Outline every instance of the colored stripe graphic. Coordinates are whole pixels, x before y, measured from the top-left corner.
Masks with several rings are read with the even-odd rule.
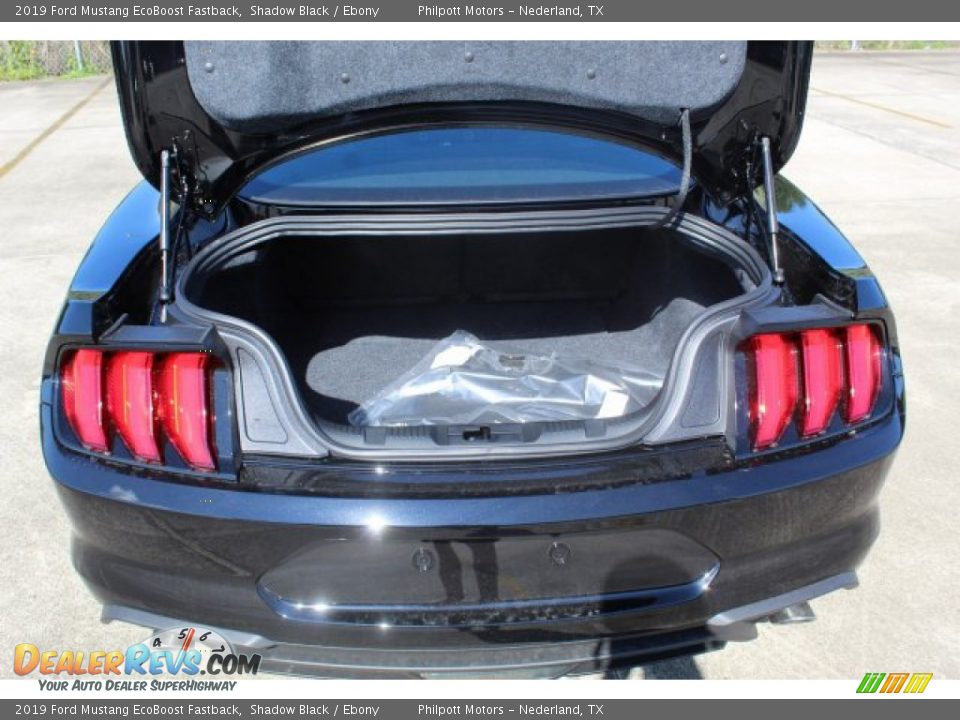
[[[909,673],[890,673],[880,690],[881,693],[899,693],[910,675]]]
[[[932,673],[914,673],[911,678],[904,692],[907,693],[923,693],[932,678]]]
[[[911,673],[900,672],[891,674],[879,673],[865,673],[856,691],[861,694],[871,694],[879,692],[885,694],[909,693],[914,694],[923,693],[932,678],[932,673]]]
[[[885,673],[866,673],[857,690],[857,693],[875,693],[879,687],[881,682],[885,676]]]

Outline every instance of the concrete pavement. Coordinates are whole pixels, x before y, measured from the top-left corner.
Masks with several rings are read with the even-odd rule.
[[[145,637],[141,628],[101,625],[96,605],[69,563],[69,533],[66,518],[42,462],[38,440],[38,400],[39,376],[45,345],[75,268],[104,219],[140,177],[129,156],[113,87],[107,84],[79,111],[0,178],[0,286],[4,291],[0,309],[0,444],[3,496],[0,510],[0,676],[10,676],[14,645],[30,641],[42,647],[120,648]],[[0,144],[5,164],[48,127],[103,84],[101,77],[73,81],[0,84]],[[22,126],[31,130],[29,137],[16,129]]]
[[[956,509],[959,504],[955,435],[960,416],[960,372],[955,363],[960,345],[960,250],[954,201],[960,203],[960,53],[926,53],[817,55],[807,118],[799,149],[784,172],[826,210],[878,274],[897,314],[907,376],[909,433],[883,495],[883,531],[861,572],[861,588],[815,601],[818,622],[800,626],[762,626],[759,640],[702,656],[653,664],[632,672],[633,677],[778,678],[860,678],[865,671],[932,671],[935,677],[960,677],[960,605]],[[69,528],[41,460],[37,439],[37,389],[44,346],[72,273],[95,231],[139,176],[129,157],[112,86],[95,79],[0,85],[0,226],[5,233],[0,243],[0,381],[3,502],[0,507],[0,676],[9,676],[13,645],[26,640],[45,647],[116,648],[143,638],[140,627],[99,624],[97,606],[69,566]],[[88,102],[37,143],[36,139],[86,97]]]

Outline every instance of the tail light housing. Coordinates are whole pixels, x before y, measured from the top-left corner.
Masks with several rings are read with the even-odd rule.
[[[869,418],[875,407],[882,383],[882,344],[879,325],[862,323],[839,328],[813,328],[787,333],[766,333],[752,336],[741,348],[746,357],[748,419],[753,450],[762,450],[777,445],[792,423],[799,438],[811,438],[826,432],[839,414],[841,424],[852,426]]]
[[[83,447],[90,451],[106,455],[115,453],[119,442],[137,461],[159,464],[170,462],[169,449],[173,449],[186,465],[195,470],[212,471],[216,469],[213,426],[215,421],[211,388],[215,359],[207,353],[191,352],[159,353],[140,351],[104,351],[92,349],[79,349],[66,352],[61,363],[60,379],[61,399],[67,423]]]

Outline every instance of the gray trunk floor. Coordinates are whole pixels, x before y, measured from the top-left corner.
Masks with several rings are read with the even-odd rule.
[[[329,421],[345,423],[347,414],[414,366],[441,340],[457,330],[467,331],[495,347],[548,355],[553,353],[583,357],[606,364],[631,366],[663,377],[682,332],[705,307],[686,298],[675,298],[665,306],[636,316],[620,304],[572,300],[563,302],[427,305],[325,310],[312,315],[310,320],[284,329],[279,339],[299,379],[310,391],[304,398],[313,413]]]

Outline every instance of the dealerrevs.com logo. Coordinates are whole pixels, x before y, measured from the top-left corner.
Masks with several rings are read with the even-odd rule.
[[[225,639],[215,631],[194,627],[184,627],[162,631],[142,642],[121,650],[43,650],[30,643],[17,644],[14,653],[14,671],[19,675],[39,674],[42,690],[230,690],[236,685],[235,681],[220,680],[224,676],[252,675],[258,673],[261,655],[236,653]],[[196,680],[197,676],[208,676],[205,681]]]

